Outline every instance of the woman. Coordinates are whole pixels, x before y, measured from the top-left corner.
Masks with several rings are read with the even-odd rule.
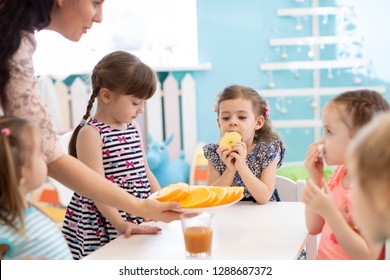
[[[160,203],[154,200],[142,200],[132,197],[109,181],[93,171],[76,159],[63,153],[56,135],[51,116],[48,111],[46,106],[40,96],[34,73],[32,57],[36,47],[34,32],[43,29],[55,31],[72,41],[78,41],[92,27],[93,23],[102,21],[102,6],[104,1],[90,0],[0,0],[0,34],[2,34],[0,53],[0,103],[5,115],[15,116],[28,119],[39,127],[43,143],[47,166],[49,175],[73,190],[86,196],[98,202],[107,204],[144,218],[168,222],[179,218],[179,213],[171,211],[181,207],[176,203]]]

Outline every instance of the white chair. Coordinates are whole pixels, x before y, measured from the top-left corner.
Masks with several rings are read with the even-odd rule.
[[[57,191],[60,204],[65,207],[68,206],[69,202],[70,202],[73,195],[73,191],[56,180],[50,177],[49,176],[49,181],[53,184]],[[68,146],[73,133],[73,131],[70,131],[60,136],[60,140],[63,150],[67,155],[68,153]]]
[[[296,182],[288,178],[283,176],[277,175],[276,180],[276,187],[282,202],[302,202],[301,196],[301,192],[305,184],[306,180],[299,180]],[[316,259],[317,253],[317,236],[310,235],[308,234],[299,251],[297,257],[299,257],[301,251],[304,249],[306,250],[306,257],[308,260],[312,260]]]
[[[296,182],[288,178],[283,176],[277,175],[276,178],[276,187],[280,196],[281,200],[281,201],[292,202],[300,202],[301,200],[301,192],[305,184],[305,180],[299,180]]]

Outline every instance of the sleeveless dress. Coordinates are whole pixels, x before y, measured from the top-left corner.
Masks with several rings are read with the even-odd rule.
[[[120,130],[114,129],[104,123],[91,119],[87,124],[94,126],[99,132],[103,144],[102,153],[105,177],[134,196],[141,199],[145,199],[149,197],[151,193],[150,185],[147,176],[143,160],[143,156],[139,133],[133,124],[128,124],[127,130]],[[62,231],[71,250],[74,259],[79,259],[85,256],[106,244],[117,237],[120,234],[100,212],[92,200],[75,192],[67,208]],[[143,219],[119,210],[119,212],[124,220],[139,224],[143,222]]]
[[[278,168],[282,165],[282,161],[284,157],[285,149],[283,144],[280,140],[276,140],[269,144],[264,142],[257,143],[255,147],[251,153],[247,155],[246,162],[249,168],[256,177],[259,178],[262,172],[275,158],[280,153],[280,159],[277,165]],[[210,161],[215,168],[222,174],[227,168],[218,154],[217,150],[219,146],[216,144],[208,144],[203,147],[205,158]],[[232,184],[232,186],[245,186],[243,181],[237,171]],[[246,187],[244,190],[243,200],[256,202],[256,201],[247,189]],[[281,201],[276,187],[269,201]]]

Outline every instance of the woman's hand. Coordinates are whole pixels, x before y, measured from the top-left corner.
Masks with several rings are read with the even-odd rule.
[[[306,168],[310,177],[314,182],[317,185],[321,187],[321,183],[323,178],[324,178],[324,163],[322,158],[323,152],[319,148],[321,144],[317,143],[313,143],[308,148],[306,157],[304,161],[305,168]]]
[[[138,208],[142,211],[142,215],[138,215],[145,219],[150,220],[161,221],[166,222],[170,222],[174,220],[179,220],[181,213],[176,211],[180,211],[182,207],[179,203],[175,202],[160,202],[154,199],[138,199],[138,204],[139,202]]]

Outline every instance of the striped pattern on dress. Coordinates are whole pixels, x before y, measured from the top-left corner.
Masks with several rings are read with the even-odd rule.
[[[30,207],[23,212],[23,216],[25,227],[25,233],[8,226],[5,226],[3,222],[0,222],[0,243],[9,245],[10,249],[4,256],[5,259],[36,259],[63,260],[72,259],[71,253],[63,236],[53,221],[33,206],[28,206]],[[20,228],[20,221],[18,219],[15,223],[16,228]]]
[[[145,199],[149,197],[150,193],[150,185],[147,177],[144,163],[140,136],[137,130],[133,124],[129,124],[126,130],[117,130],[104,123],[92,119],[88,123],[96,128],[99,132],[103,143],[102,152],[104,170],[106,178],[125,190],[130,194],[141,199]],[[63,227],[63,231],[74,258],[79,259],[98,249],[118,236],[118,232],[100,212],[93,201],[76,193],[75,192],[67,209]],[[138,224],[142,223],[143,219],[132,214],[119,211],[123,219]]]

